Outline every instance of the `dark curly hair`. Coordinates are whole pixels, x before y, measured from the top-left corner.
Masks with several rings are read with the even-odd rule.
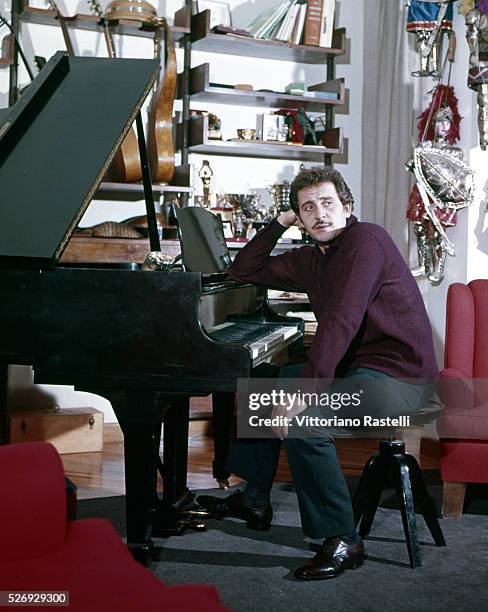
[[[298,192],[305,187],[314,186],[328,182],[332,183],[335,187],[340,200],[344,206],[351,204],[351,212],[354,207],[354,199],[349,188],[341,174],[336,170],[328,166],[318,165],[307,169],[300,171],[291,184],[290,189],[290,205],[292,210],[297,214],[299,213],[298,198]]]

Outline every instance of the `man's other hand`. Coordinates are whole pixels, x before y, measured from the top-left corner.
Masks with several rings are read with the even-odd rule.
[[[293,419],[307,408],[306,405],[295,402],[290,405],[285,405],[281,404],[273,407],[271,415],[272,419],[276,418],[276,423],[272,426],[272,430],[279,439],[283,440],[288,434],[288,429],[290,424]]]

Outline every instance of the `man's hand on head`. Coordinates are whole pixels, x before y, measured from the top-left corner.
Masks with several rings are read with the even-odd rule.
[[[291,209],[281,213],[277,218],[277,220],[282,226],[287,227],[296,226],[300,227],[300,221],[295,213]]]

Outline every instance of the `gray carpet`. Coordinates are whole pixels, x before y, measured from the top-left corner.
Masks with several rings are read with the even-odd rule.
[[[461,520],[445,519],[440,521],[447,543],[447,548],[435,546],[421,515],[417,519],[423,566],[413,571],[409,566],[400,513],[394,509],[393,497],[389,496],[378,510],[371,533],[365,543],[368,557],[362,567],[345,573],[335,580],[312,582],[294,581],[293,571],[305,558],[313,555],[301,532],[296,497],[289,485],[274,486],[272,498],[275,516],[271,530],[265,533],[248,530],[243,523],[232,519],[208,521],[208,530],[204,532],[187,532],[184,536],[154,541],[161,549],[150,569],[167,584],[190,582],[212,583],[218,587],[224,603],[239,612],[269,612],[281,610],[310,612],[348,608],[363,612],[384,610],[397,612],[451,610],[461,611],[468,610],[488,611],[488,516],[486,512],[486,490],[481,490],[481,501],[475,496],[480,514],[464,514]],[[78,516],[106,516],[122,531],[123,521],[123,497],[80,501]],[[434,496],[438,495],[438,483],[431,483],[429,487]]]

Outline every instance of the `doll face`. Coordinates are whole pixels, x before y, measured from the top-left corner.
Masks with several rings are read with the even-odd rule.
[[[435,136],[442,139],[446,138],[448,134],[452,124],[450,118],[444,117],[437,120],[435,124]]]

